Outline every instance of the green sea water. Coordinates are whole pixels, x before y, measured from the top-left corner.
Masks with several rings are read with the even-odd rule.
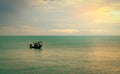
[[[120,36],[0,36],[0,74],[120,74]],[[28,45],[32,42],[40,41],[42,40],[43,42],[43,46],[41,50],[35,49],[30,49]]]

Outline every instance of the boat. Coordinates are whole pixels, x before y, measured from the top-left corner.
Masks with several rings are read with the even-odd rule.
[[[29,44],[29,47],[32,48],[37,49],[41,49],[42,45],[42,41],[38,41],[40,42],[34,42],[34,44]]]

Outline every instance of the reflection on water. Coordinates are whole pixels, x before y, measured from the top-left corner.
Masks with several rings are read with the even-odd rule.
[[[114,46],[114,48],[100,47],[93,47],[92,50],[92,52],[88,54],[89,56],[89,61],[91,61],[91,65],[92,67],[88,69],[94,70],[92,72],[96,73],[109,74],[119,74],[120,70],[120,63],[119,65],[120,59],[119,60],[120,56],[120,53],[119,52],[115,52],[119,50],[119,48],[115,48]]]
[[[0,74],[119,74],[120,72],[120,39],[116,38],[118,37],[112,38],[114,37],[109,38],[99,37],[91,37],[80,39],[81,37],[70,38],[64,39],[63,37],[63,45],[61,39],[57,38],[52,43],[50,39],[50,43],[48,38],[46,41],[42,50],[36,49],[30,49],[27,47],[25,47],[21,49],[13,49],[5,48],[4,51],[1,47],[0,50]],[[56,43],[56,47],[51,45],[53,44],[55,45]],[[70,39],[71,41],[67,42],[69,41],[66,39]],[[70,46],[68,45],[72,45]],[[73,48],[72,46],[73,45]],[[54,42],[55,41],[55,43]]]

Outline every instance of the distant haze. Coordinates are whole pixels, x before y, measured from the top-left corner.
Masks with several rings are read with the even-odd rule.
[[[0,35],[120,35],[120,0],[0,0]]]

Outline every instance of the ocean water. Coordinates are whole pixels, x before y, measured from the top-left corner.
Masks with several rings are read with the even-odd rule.
[[[120,36],[0,36],[0,74],[120,74]],[[37,49],[30,49],[28,45],[32,42],[40,41],[41,39],[43,42],[43,46],[41,50]]]

